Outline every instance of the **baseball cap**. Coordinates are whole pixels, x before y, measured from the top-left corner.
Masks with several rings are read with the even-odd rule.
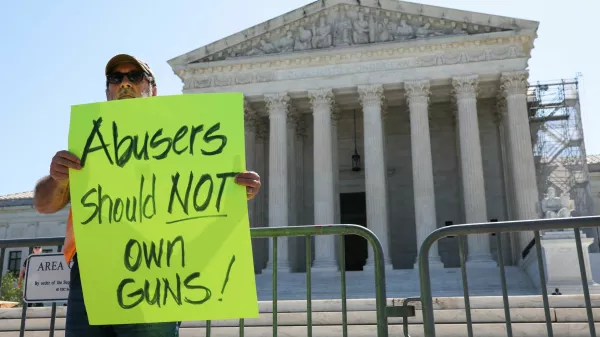
[[[156,78],[154,74],[148,64],[142,60],[134,56],[126,54],[118,54],[111,58],[106,65],[105,70],[105,76],[116,66],[121,63],[133,63],[138,65],[145,72],[152,77],[153,83],[154,85],[156,82]]]

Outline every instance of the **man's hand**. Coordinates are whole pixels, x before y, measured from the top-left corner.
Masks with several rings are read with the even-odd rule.
[[[69,174],[69,168],[80,170],[81,169],[80,160],[77,156],[67,151],[63,150],[56,153],[51,162],[50,169],[50,176],[61,185],[64,186],[68,184]]]
[[[246,186],[247,198],[249,200],[253,199],[257,195],[259,191],[261,186],[260,177],[256,172],[250,171],[246,171],[235,176],[235,182],[240,185]]]

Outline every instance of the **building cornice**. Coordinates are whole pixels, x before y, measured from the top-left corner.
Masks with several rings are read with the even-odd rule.
[[[271,82],[325,76],[335,76],[358,73],[462,64],[521,58],[526,59],[530,58],[532,36],[528,34],[517,34],[512,32],[488,34],[483,40],[480,36],[467,36],[460,39],[440,39],[374,45],[343,49],[332,49],[328,51],[316,50],[290,58],[280,57],[245,63],[215,65],[201,64],[190,65],[179,72],[184,81],[184,91],[187,90]]]

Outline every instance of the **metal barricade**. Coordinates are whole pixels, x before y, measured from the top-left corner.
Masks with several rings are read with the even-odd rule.
[[[273,251],[272,258],[272,278],[273,282],[272,305],[273,320],[272,322],[273,336],[278,336],[277,305],[277,239],[281,237],[306,237],[306,279],[307,305],[306,309],[307,319],[307,335],[312,337],[312,307],[311,290],[312,286],[311,273],[312,250],[311,245],[312,237],[322,235],[357,235],[363,237],[371,246],[374,253],[374,273],[377,326],[377,337],[388,337],[388,315],[386,309],[386,296],[385,273],[383,262],[383,251],[380,241],[371,231],[364,227],[357,225],[330,225],[326,226],[305,226],[271,227],[251,228],[251,238],[271,238]],[[65,238],[59,237],[49,238],[4,240],[0,240],[0,248],[2,257],[6,248],[60,245]],[[343,336],[348,336],[348,331],[345,259],[345,253],[344,240],[340,240],[340,259],[342,323]],[[52,303],[52,309],[49,336],[53,337],[56,317],[56,303]],[[22,310],[20,336],[24,337],[27,308],[26,303]],[[239,336],[244,336],[245,320],[239,319]],[[206,321],[205,329],[207,337],[211,336],[212,322]],[[2,267],[3,258],[0,259],[0,271]],[[396,314],[405,315],[399,310]]]
[[[433,244],[443,238],[450,236],[458,236],[459,250],[464,296],[468,337],[473,337],[473,330],[467,278],[467,272],[465,264],[464,242],[466,235],[483,234],[495,234],[498,248],[498,256],[499,276],[501,280],[502,293],[507,335],[513,337],[508,294],[506,283],[505,270],[502,251],[502,240],[501,233],[516,232],[533,232],[535,249],[537,253],[537,261],[540,279],[540,284],[544,308],[547,336],[552,337],[554,336],[546,283],[544,265],[540,240],[540,231],[553,230],[574,229],[579,266],[590,336],[596,336],[590,296],[589,292],[580,232],[581,228],[600,227],[600,216],[584,217],[497,222],[457,225],[440,228],[430,234],[424,241],[419,252],[419,267],[424,334],[427,337],[435,337],[435,325],[429,265],[429,251]]]

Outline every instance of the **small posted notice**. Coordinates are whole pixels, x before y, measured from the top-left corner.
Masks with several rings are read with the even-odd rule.
[[[25,272],[24,293],[24,301],[28,303],[32,303],[62,301],[67,301],[69,292],[70,269],[70,265],[66,263],[63,253],[51,253],[47,254],[35,254],[30,256],[28,260]]]
[[[243,95],[239,93],[162,96],[80,105],[72,108],[68,150],[81,159],[81,170],[70,170],[70,184],[73,224],[83,291],[89,322],[93,325],[249,318],[258,316],[258,308],[245,186],[236,184],[235,176],[245,170]]]

